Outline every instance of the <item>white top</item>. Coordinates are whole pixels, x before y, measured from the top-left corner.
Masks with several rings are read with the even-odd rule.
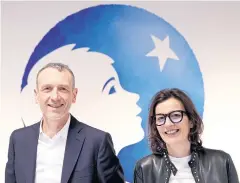
[[[169,183],[195,183],[195,181],[188,163],[190,161],[191,157],[191,155],[186,157],[181,158],[177,158],[170,156],[169,157],[172,163],[174,164],[178,171],[177,172],[175,176],[172,173],[169,180]]]
[[[64,126],[55,136],[51,138],[44,134],[42,128],[42,122],[41,120],[40,126],[38,144],[37,148],[36,167],[35,179],[35,183],[60,183],[61,181],[62,170],[64,157],[66,143],[70,121],[70,114],[67,122]]]

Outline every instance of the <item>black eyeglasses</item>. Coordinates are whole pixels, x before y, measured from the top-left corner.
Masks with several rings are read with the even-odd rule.
[[[176,110],[174,111],[173,111],[167,114],[157,114],[153,116],[152,117],[152,118],[156,124],[157,126],[161,126],[165,124],[167,116],[169,118],[172,123],[178,123],[182,121],[184,113],[186,115],[187,115],[186,111],[180,110]]]

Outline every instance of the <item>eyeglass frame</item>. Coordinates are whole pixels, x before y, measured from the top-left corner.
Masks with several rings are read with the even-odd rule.
[[[167,117],[168,117],[170,121],[174,124],[182,122],[184,115],[184,113],[187,117],[188,115],[188,113],[186,111],[182,110],[175,110],[173,111],[172,111],[166,114],[161,113],[153,115],[152,118],[152,119],[155,123],[156,126],[163,126],[166,122]],[[179,122],[176,122],[172,121],[171,117],[169,116],[173,113],[175,112],[180,112],[182,116]],[[164,116],[164,123],[160,125],[157,124],[156,121],[155,117],[160,115]]]

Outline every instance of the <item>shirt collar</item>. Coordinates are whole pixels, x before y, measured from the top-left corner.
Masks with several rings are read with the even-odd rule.
[[[57,137],[61,137],[65,139],[67,139],[68,131],[70,124],[71,116],[70,114],[66,123],[63,127],[54,137],[54,138]],[[39,131],[39,135],[43,135],[44,133],[42,127],[43,119],[41,119]]]

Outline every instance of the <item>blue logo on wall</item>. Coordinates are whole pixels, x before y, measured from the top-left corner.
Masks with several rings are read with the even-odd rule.
[[[122,87],[129,92],[137,93],[140,97],[138,101],[138,106],[142,109],[139,115],[142,120],[142,127],[145,133],[144,138],[137,143],[125,147],[120,150],[118,154],[125,173],[126,181],[133,182],[133,171],[136,161],[150,153],[148,146],[147,135],[147,118],[149,102],[154,94],[161,89],[175,87],[182,89],[190,95],[194,102],[200,114],[203,115],[204,97],[204,91],[202,75],[196,58],[190,47],[182,35],[173,27],[163,19],[143,9],[125,5],[100,5],[82,10],[67,17],[55,25],[42,39],[37,45],[32,54],[26,66],[22,80],[21,91],[28,85],[29,73],[38,61],[45,56],[55,50],[66,45],[75,44],[74,49],[88,47],[90,51],[100,52],[110,57],[114,60],[113,66],[117,73]],[[118,114],[121,115],[121,110]]]

